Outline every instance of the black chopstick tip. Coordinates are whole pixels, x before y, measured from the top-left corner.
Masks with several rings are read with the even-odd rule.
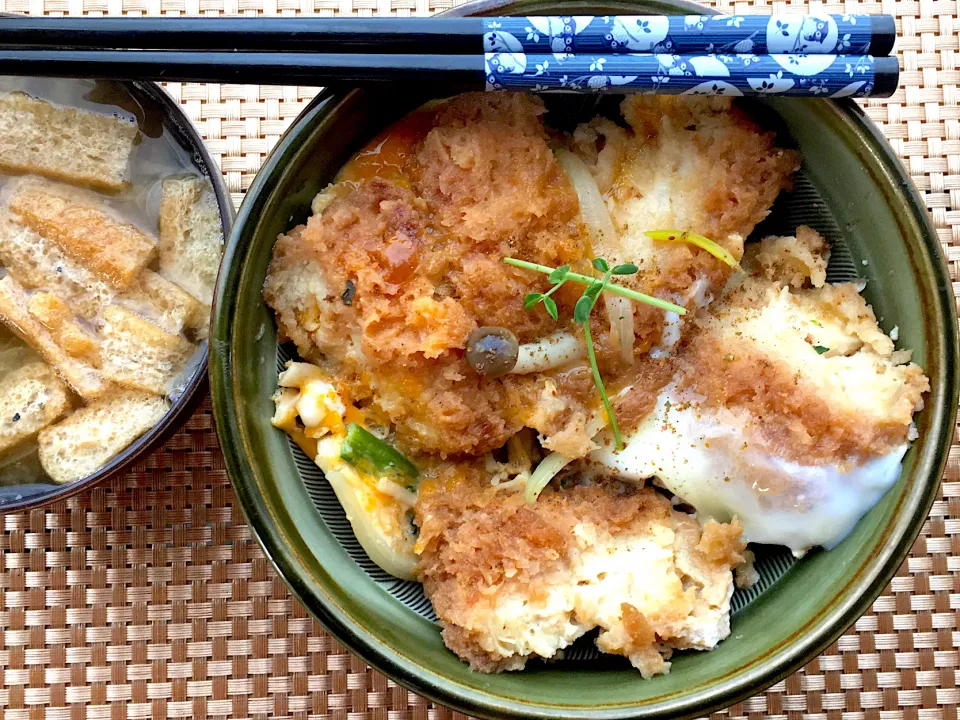
[[[874,61],[874,87],[871,97],[886,98],[891,96],[897,91],[899,80],[899,63],[896,57],[877,57]]]
[[[870,53],[876,57],[887,56],[892,52],[896,39],[897,34],[895,20],[892,15],[876,15],[871,17],[871,30]]]

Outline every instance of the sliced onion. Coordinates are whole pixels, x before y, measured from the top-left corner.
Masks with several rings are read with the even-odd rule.
[[[520,345],[516,364],[509,372],[513,374],[525,374],[544,371],[565,365],[586,356],[586,348],[582,338],[563,331],[558,331],[533,343],[527,343]]]
[[[634,318],[632,302],[627,298],[605,292],[604,297],[605,306],[611,329],[611,334],[619,345],[622,358],[627,363],[632,365],[634,361]]]
[[[385,478],[380,478],[377,483],[377,489],[384,494],[389,496],[407,506],[411,507],[416,504],[417,494],[401,486],[391,479]]]
[[[348,478],[348,474],[329,465],[325,467],[318,462],[343,508],[358,541],[372,561],[389,574],[404,580],[415,580],[418,558],[414,551],[414,542],[399,533],[385,530],[377,520],[375,514],[368,510],[371,490],[363,485],[355,487]]]
[[[529,504],[534,504],[546,485],[570,463],[575,459],[557,452],[553,452],[542,459],[527,481],[524,495],[525,501]],[[597,411],[588,421],[584,429],[586,434],[592,438],[596,438],[599,433],[605,430],[607,423],[605,414]]]
[[[578,197],[582,219],[597,244],[607,246],[618,245],[618,238],[596,181],[584,162],[576,155],[565,149],[556,149],[555,154],[558,163],[568,178]]]
[[[525,501],[529,504],[534,504],[542,491],[550,481],[554,477],[567,465],[574,459],[554,451],[545,457],[537,467],[527,481],[524,496]]]

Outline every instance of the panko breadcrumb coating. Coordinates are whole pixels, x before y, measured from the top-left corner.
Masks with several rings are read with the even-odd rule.
[[[643,233],[654,230],[676,230],[696,233],[714,240],[739,260],[743,252],[743,241],[767,215],[777,194],[790,185],[790,175],[800,166],[797,153],[777,147],[774,133],[763,131],[728,98],[661,97],[633,95],[625,99],[620,108],[631,130],[626,130],[602,118],[580,127],[574,135],[576,149],[592,168],[619,236],[611,243],[594,248],[597,253],[617,262],[633,262],[642,269],[636,278],[638,289],[668,291],[682,297],[701,279],[706,281],[708,294],[718,292],[732,271],[730,267],[691,245],[649,240]]]
[[[555,267],[566,263],[588,270],[590,257],[604,254],[617,261],[619,249],[591,247],[576,193],[551,152],[540,99],[521,93],[463,94],[430,110],[417,111],[374,140],[343,169],[338,182],[318,196],[309,222],[278,238],[264,290],[265,301],[276,311],[281,338],[294,341],[302,357],[326,366],[347,398],[396,430],[400,445],[413,451],[478,455],[497,448],[525,425],[537,429],[546,448],[580,457],[594,448],[589,430],[600,403],[586,362],[556,371],[491,378],[478,374],[464,359],[465,340],[479,325],[507,327],[525,344],[557,332],[580,335],[571,315],[581,289],[567,285],[554,295],[561,319],[553,321],[541,305],[527,312],[522,297],[550,289],[546,277],[503,264],[507,256]],[[586,159],[595,169],[608,164],[613,178],[606,184],[615,222],[634,234],[678,223],[685,229],[719,233],[718,241],[748,233],[765,213],[796,165],[794,154],[776,148],[774,138],[725,103],[659,98],[624,101],[624,114],[638,132],[595,123],[578,129],[574,145],[578,152],[606,137],[606,148]],[[730,269],[708,254],[682,244],[660,243],[643,249],[640,275],[623,281],[651,294],[685,303],[703,304]],[[611,384],[632,370],[615,349],[606,313],[597,311],[590,320],[601,371]],[[661,341],[664,312],[633,302],[638,357]],[[643,215],[647,195],[664,190],[633,182],[640,176],[660,177],[686,206],[685,214]],[[710,185],[704,193],[687,187],[695,180]],[[630,235],[629,253],[644,243]],[[616,149],[618,163],[608,160]]]
[[[745,559],[739,524],[709,522],[703,529],[692,517],[673,510],[666,498],[650,489],[637,489],[615,483],[546,491],[534,506],[526,504],[522,494],[491,487],[487,478],[475,476],[454,482],[430,484],[422,488],[415,515],[420,532],[417,548],[420,554],[419,576],[441,622],[445,644],[478,671],[497,672],[522,669],[531,657],[551,658],[583,634],[599,627],[598,646],[603,652],[624,655],[646,677],[668,672],[673,649],[710,649],[729,634],[729,604],[734,588],[732,569]]]
[[[828,248],[822,237],[809,228],[800,227],[795,238],[767,238],[750,249],[744,265],[754,273],[734,281],[713,308],[696,319],[697,328],[682,353],[680,385],[702,398],[703,408],[722,408],[763,419],[755,434],[776,456],[805,463],[834,463],[840,465],[880,455],[907,441],[913,414],[924,406],[922,397],[930,385],[921,368],[909,361],[909,352],[895,352],[892,340],[879,328],[876,317],[855,283],[829,284],[824,281]]]
[[[797,288],[806,286],[823,287],[826,281],[826,272],[830,254],[829,248],[821,235],[807,226],[798,226],[794,237],[766,237],[744,260],[744,269],[750,274]]]
[[[477,374],[462,357],[468,335],[481,324],[509,327],[523,343],[554,331],[557,324],[542,310],[526,313],[520,300],[530,290],[546,289],[546,280],[503,264],[502,257],[516,255],[553,266],[577,261],[584,253],[585,237],[576,196],[548,148],[541,101],[527,94],[463,94],[435,111],[414,114],[376,140],[345,169],[346,180],[329,189],[306,225],[279,237],[264,290],[265,301],[276,310],[282,337],[295,341],[303,358],[332,364],[344,392],[396,427],[398,436],[412,447],[430,452],[479,454],[503,445],[522,425],[513,412],[509,389],[500,381]],[[556,298],[569,316],[577,296],[560,294]],[[349,304],[342,300],[350,282],[354,291]]]

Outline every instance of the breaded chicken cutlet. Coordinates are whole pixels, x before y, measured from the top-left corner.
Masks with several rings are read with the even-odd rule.
[[[460,95],[432,109],[415,112],[369,143],[316,200],[309,222],[279,237],[264,288],[265,302],[275,310],[282,339],[295,341],[301,357],[326,367],[337,379],[340,392],[393,427],[402,446],[414,452],[479,455],[499,447],[524,426],[536,428],[548,448],[581,457],[592,448],[590,427],[600,407],[572,311],[580,292],[570,285],[553,294],[560,319],[555,321],[542,306],[527,310],[520,301],[527,293],[549,291],[547,278],[503,263],[513,257],[547,266],[587,265],[595,254],[640,264],[640,273],[622,284],[685,305],[704,304],[724,283],[732,270],[709,254],[686,244],[648,241],[641,232],[653,228],[696,227],[709,232],[738,259],[743,239],[763,217],[797,165],[796,154],[776,147],[774,135],[762,130],[724,99],[627,99],[622,110],[631,130],[602,121],[581,128],[572,145],[599,177],[623,245],[597,243],[582,220],[578,196],[551,150],[553,139],[543,123],[544,105],[532,95]],[[565,337],[580,367],[518,371],[497,379],[474,372],[464,357],[469,335],[480,326],[508,327],[523,348]],[[633,302],[636,357],[680,331],[661,310]],[[600,370],[612,383],[632,370],[612,337],[611,321],[598,311],[591,324]],[[665,197],[675,196],[669,211],[655,212]]]
[[[673,509],[665,497],[651,489],[611,483],[545,491],[534,506],[524,502],[523,494],[493,487],[483,476],[445,484],[427,484],[421,489],[415,517],[420,530],[417,546],[420,553],[419,576],[441,622],[445,644],[478,671],[497,672],[522,669],[531,658],[552,658],[584,634],[599,628],[597,646],[604,652],[626,656],[645,678],[669,671],[669,657],[674,649],[709,650],[729,634],[729,608],[734,587],[733,568],[745,560],[740,525],[709,522],[703,527],[692,517]]]

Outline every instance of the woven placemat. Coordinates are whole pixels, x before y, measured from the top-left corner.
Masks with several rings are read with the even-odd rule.
[[[175,717],[284,718],[329,717],[348,720],[442,720],[454,715],[393,684],[340,646],[293,600],[254,542],[229,485],[207,401],[168,445],[122,477],[53,507],[2,517],[0,568],[0,719],[12,720],[127,720]],[[766,692],[716,715],[737,718],[957,718],[960,585],[960,445],[953,445],[941,492],[906,564],[867,615],[818,659]],[[834,13],[891,13],[898,17],[901,88],[891,99],[866,102],[867,112],[882,128],[926,199],[944,248],[956,294],[960,295],[960,111],[957,104],[958,3],[951,0],[904,0],[800,4],[758,1],[718,3],[724,12],[743,13],[805,9]],[[238,203],[275,141],[316,91],[311,88],[210,85],[168,85],[207,141]],[[451,7],[450,0],[0,0],[0,11],[59,14],[315,14],[322,15],[427,14]]]

